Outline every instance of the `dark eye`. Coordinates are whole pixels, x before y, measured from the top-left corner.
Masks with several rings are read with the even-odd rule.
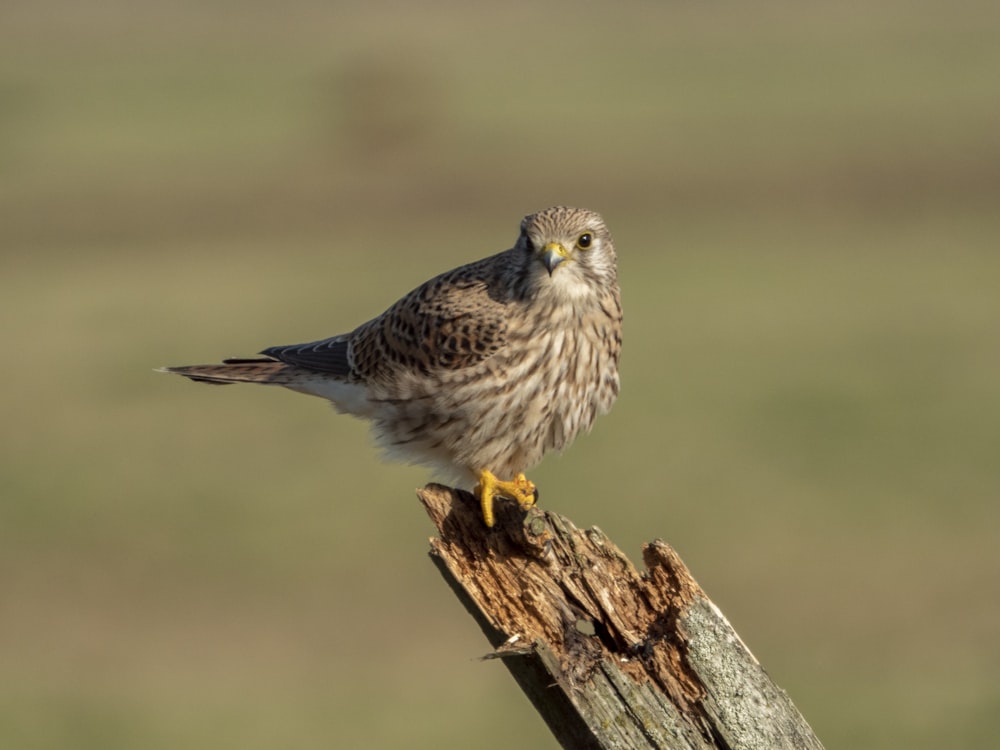
[[[585,250],[591,247],[593,242],[593,238],[591,233],[582,233],[578,238],[576,242],[576,247],[582,250]]]

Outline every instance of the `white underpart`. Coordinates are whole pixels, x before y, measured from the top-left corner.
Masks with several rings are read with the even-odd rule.
[[[579,269],[572,267],[577,262],[573,260],[568,260],[556,268],[551,277],[551,292],[557,299],[571,303],[589,297],[592,293],[588,286],[581,277]]]
[[[289,389],[310,395],[318,396],[330,400],[338,412],[361,417],[372,417],[372,404],[368,398],[368,388],[362,384],[345,382],[322,376],[318,376],[299,383]]]

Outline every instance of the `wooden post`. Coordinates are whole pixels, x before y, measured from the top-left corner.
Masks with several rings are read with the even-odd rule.
[[[697,583],[673,549],[659,539],[643,547],[645,570],[642,574],[599,529],[579,530],[566,518],[534,508],[524,515],[510,503],[499,503],[496,527],[488,529],[483,525],[475,499],[469,493],[433,484],[417,492],[441,536],[431,540],[431,557],[466,608],[475,618],[495,650],[486,657],[501,659],[564,748],[589,749],[774,750],[788,748],[822,750],[822,745],[786,694],[777,687]]]

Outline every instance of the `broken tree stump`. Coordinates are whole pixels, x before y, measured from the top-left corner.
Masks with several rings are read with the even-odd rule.
[[[433,484],[417,492],[441,536],[431,540],[431,558],[496,650],[485,658],[501,658],[564,749],[738,750],[823,749],[821,744],[786,694],[772,681],[670,546],[658,540],[643,547],[645,570],[642,574],[599,529],[579,530],[567,518],[532,507],[525,515],[508,502],[500,505],[495,528],[484,527],[476,500],[467,492]]]

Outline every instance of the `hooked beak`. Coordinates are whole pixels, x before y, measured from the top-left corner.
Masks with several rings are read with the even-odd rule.
[[[543,247],[540,255],[543,263],[551,276],[557,267],[562,263],[570,258],[570,253],[560,243],[550,242]]]

